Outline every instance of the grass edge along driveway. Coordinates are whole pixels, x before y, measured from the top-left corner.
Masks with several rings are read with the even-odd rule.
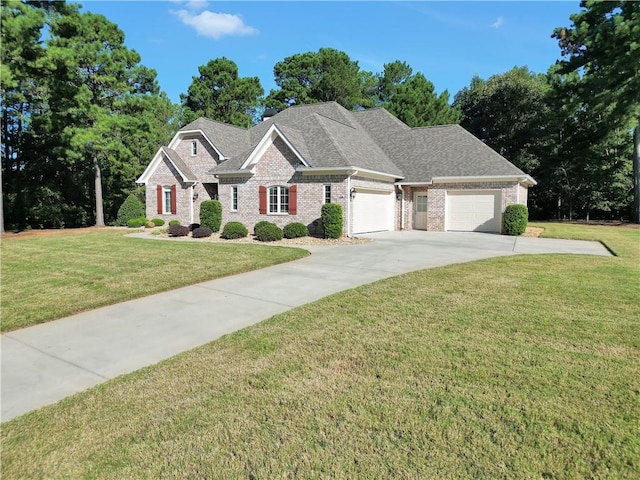
[[[161,363],[121,377],[2,425],[2,478],[549,478],[637,478],[640,474],[640,315],[637,294],[640,271],[640,230],[599,227],[594,233],[621,256],[617,257],[590,257],[575,255],[524,255],[491,259],[415,272],[346,291],[292,310]],[[591,228],[563,226],[565,236],[593,236]]]
[[[126,237],[130,230],[106,229],[93,232],[2,238],[0,292],[3,332],[38,324],[84,311],[198,283],[294,260],[309,255],[308,251],[298,248],[237,244],[158,241]]]

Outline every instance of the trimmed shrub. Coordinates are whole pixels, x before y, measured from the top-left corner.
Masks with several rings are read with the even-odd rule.
[[[257,235],[257,231],[264,226],[273,224],[272,222],[266,221],[263,220],[255,224],[254,229],[254,234]]]
[[[168,223],[169,226],[174,225],[180,225],[180,222],[178,220],[174,219],[172,221],[171,219]]]
[[[306,225],[298,222],[293,222],[284,226],[283,230],[283,234],[285,238],[292,239],[294,238],[305,237],[309,235],[309,231]]]
[[[132,219],[137,219],[145,217],[145,206],[134,194],[130,194],[121,205],[118,211],[116,223],[122,226],[128,225],[128,221]]]
[[[162,226],[166,223],[165,222],[163,219],[159,218],[155,218],[151,220],[156,227],[158,226]]]
[[[199,223],[193,223],[188,226],[190,232],[201,226]]]
[[[257,229],[256,238],[260,241],[266,242],[273,241],[281,240],[283,237],[283,230],[273,223],[269,223],[261,226]]]
[[[513,204],[506,207],[503,217],[503,233],[507,235],[522,235],[526,230],[528,219],[528,210],[526,206],[521,204]]]
[[[147,228],[153,228],[155,227],[155,223],[153,221],[147,220],[145,226]]]
[[[192,232],[192,238],[204,238],[209,237],[213,234],[212,230],[208,227],[197,227],[199,228],[194,228]]]
[[[208,227],[214,232],[218,232],[220,229],[222,217],[222,206],[220,201],[216,200],[204,200],[200,206],[200,225]]]
[[[183,226],[178,224],[172,224],[174,225],[170,225],[168,231],[168,235],[172,237],[176,237],[187,236],[189,232],[189,228],[187,226]]]
[[[224,227],[223,231],[220,236],[225,239],[234,239],[247,237],[248,233],[248,230],[246,226],[239,222],[228,222]]]
[[[147,223],[147,219],[143,217],[144,218],[135,218],[129,219],[126,223],[126,225],[130,228],[137,228],[145,226]]]
[[[339,238],[342,236],[343,224],[343,214],[341,205],[333,203],[327,203],[322,205],[321,214],[321,219],[324,238]]]

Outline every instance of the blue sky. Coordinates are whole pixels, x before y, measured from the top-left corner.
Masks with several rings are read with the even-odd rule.
[[[273,66],[288,56],[329,47],[344,51],[364,70],[381,73],[384,64],[397,60],[405,61],[417,72],[422,72],[435,86],[437,92],[448,90],[451,96],[469,84],[474,74],[484,78],[524,65],[541,74],[560,57],[557,42],[549,37],[555,27],[570,25],[569,15],[580,10],[578,1],[521,1],[375,2],[353,1],[296,2],[291,1],[227,2],[197,0],[137,1],[96,1],[82,1],[83,10],[103,14],[125,32],[125,45],[140,53],[144,65],[157,71],[160,86],[174,102],[178,102],[180,93],[186,93],[193,76],[198,74],[197,68],[212,59],[225,56],[238,64],[240,76],[258,76],[267,94],[274,87]]]

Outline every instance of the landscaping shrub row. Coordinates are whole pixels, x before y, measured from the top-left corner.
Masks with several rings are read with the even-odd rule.
[[[200,223],[193,223],[188,226],[181,226],[179,220],[169,220],[168,234],[173,237],[186,236],[192,231],[192,238],[205,238],[220,230],[222,219],[222,206],[219,200],[204,200],[200,206]],[[254,234],[257,239],[264,242],[281,240],[283,238],[291,239],[304,237],[309,235],[309,230],[307,226],[299,222],[292,222],[281,228],[271,221],[259,221],[254,227]],[[133,195],[129,195],[119,210],[118,222],[122,222],[132,228],[136,228],[144,226],[151,227],[164,225],[165,221],[159,217],[149,220],[144,217],[144,205]],[[342,234],[343,225],[342,208],[339,204],[326,203],[322,206],[321,217],[322,230],[324,238],[339,238]],[[221,238],[232,239],[246,237],[248,233],[248,228],[239,222],[227,222],[221,234]]]

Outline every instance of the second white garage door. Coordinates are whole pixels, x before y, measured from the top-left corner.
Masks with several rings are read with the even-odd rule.
[[[483,191],[447,191],[446,216],[446,230],[461,231],[501,232],[501,192],[498,190],[487,190]]]
[[[371,190],[356,189],[355,197],[352,204],[353,212],[353,234],[361,233],[394,230],[395,198],[392,192],[383,192]]]

